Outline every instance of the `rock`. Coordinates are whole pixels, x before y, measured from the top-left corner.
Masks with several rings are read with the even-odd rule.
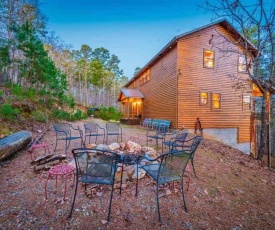
[[[138,179],[142,179],[146,174],[145,170],[144,170],[140,168],[138,168]],[[137,176],[136,171],[133,173],[132,178],[132,179],[136,179],[137,178],[136,174]],[[137,169],[137,165],[138,164],[134,165],[135,170]]]
[[[120,149],[123,150],[125,149],[126,145],[124,142],[121,142],[120,145]]]
[[[86,148],[95,148],[97,145],[93,143],[88,143],[90,144],[86,144]]]
[[[160,156],[159,152],[158,154],[156,150],[150,147],[142,147],[142,148],[141,150],[146,153],[147,156],[153,159],[154,159]]]
[[[108,146],[103,144],[99,144],[97,147],[97,149],[102,150],[108,150]]]
[[[113,143],[108,146],[108,148],[112,151],[117,150],[115,149],[120,149],[120,144],[118,143]]]
[[[131,141],[127,141],[126,144],[125,149],[126,151],[131,153],[136,152],[134,153],[139,152],[140,154],[141,150],[141,146],[140,145],[136,143]]]
[[[127,174],[127,175],[129,178],[133,178],[133,175],[135,171],[135,167],[133,166],[127,166],[125,170]]]
[[[0,139],[0,161],[7,158],[26,146],[31,142],[32,138],[32,133],[26,131],[22,131],[10,135]]]

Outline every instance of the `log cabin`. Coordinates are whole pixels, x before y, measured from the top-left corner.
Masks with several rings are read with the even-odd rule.
[[[251,117],[252,111],[252,83],[249,79],[247,72],[242,48],[234,45],[234,39],[244,39],[232,25],[228,21],[224,19],[193,30],[175,37],[157,54],[131,79],[126,83],[125,88],[121,90],[118,101],[120,102],[120,109],[123,115],[123,120],[137,120],[147,118],[171,120],[171,129],[178,129],[185,128],[192,132],[196,130],[203,131],[203,135],[207,138],[217,140],[223,142],[241,150],[246,153],[251,153],[252,141],[251,131],[253,126]],[[237,83],[236,79],[241,80],[242,84]],[[234,50],[236,52],[227,52]]]

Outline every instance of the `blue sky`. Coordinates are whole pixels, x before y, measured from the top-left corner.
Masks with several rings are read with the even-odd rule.
[[[184,0],[135,0],[137,1],[129,0],[100,0],[96,1],[92,0],[77,0],[72,1],[64,0],[42,0],[41,9],[48,19],[48,26],[50,31],[54,31],[64,42],[73,46],[73,49],[80,49],[82,44],[86,44],[93,48],[103,47],[108,49],[111,54],[117,55],[121,62],[119,67],[124,70],[124,75],[130,79],[133,75],[134,71],[136,67],[142,67],[152,58],[171,40],[177,35],[202,26],[211,22],[211,16],[198,7],[199,0],[188,1]]]

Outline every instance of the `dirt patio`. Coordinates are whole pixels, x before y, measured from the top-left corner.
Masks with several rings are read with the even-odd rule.
[[[185,192],[189,213],[184,212],[181,197],[181,193],[171,189],[172,194],[168,195],[164,193],[160,200],[160,209],[163,223],[159,223],[155,198],[156,196],[154,184],[148,176],[140,180],[139,195],[135,198],[135,181],[129,182],[120,196],[119,190],[115,190],[113,200],[110,223],[106,223],[110,191],[108,187],[102,186],[98,188],[100,192],[92,198],[87,197],[82,186],[78,191],[72,219],[67,220],[71,204],[74,189],[70,187],[67,193],[68,200],[61,202],[63,184],[59,182],[57,194],[54,194],[54,180],[50,180],[48,191],[49,201],[45,201],[44,187],[48,174],[47,170],[35,173],[31,162],[30,153],[22,152],[12,159],[0,163],[0,229],[37,229],[41,230],[52,229],[275,229],[275,172],[264,167],[257,161],[237,150],[215,141],[204,140],[195,155],[195,165],[198,179],[191,172],[191,182],[189,190]],[[130,136],[139,137],[142,146],[146,145],[146,131],[136,126],[123,126],[123,141],[130,140]],[[55,142],[55,133],[51,125],[41,141],[49,144],[52,152]],[[59,144],[56,154],[64,154],[63,145]],[[40,134],[36,131],[43,128],[34,126],[33,138]],[[103,126],[105,122],[98,119],[91,118],[85,121],[92,120],[97,122]],[[72,123],[72,125],[83,127],[83,121]],[[69,148],[79,147],[75,140]],[[70,150],[67,158],[72,159]],[[153,146],[155,142],[150,142],[148,146]]]

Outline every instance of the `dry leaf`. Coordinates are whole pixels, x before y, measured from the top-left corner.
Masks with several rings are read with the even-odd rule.
[[[165,189],[165,194],[167,195],[171,195],[172,193],[173,192],[169,189]]]
[[[99,197],[103,196],[102,195],[102,192],[98,192],[95,194]]]
[[[101,220],[101,223],[105,225],[106,224],[109,222],[105,220]]]

